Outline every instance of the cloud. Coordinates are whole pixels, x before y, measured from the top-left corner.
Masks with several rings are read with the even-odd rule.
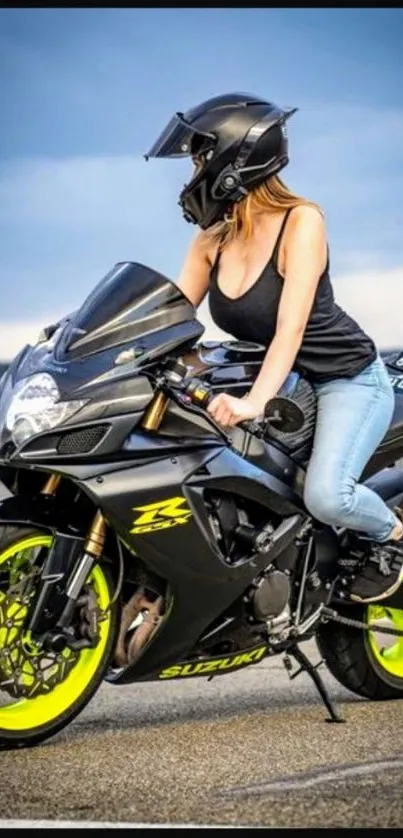
[[[283,176],[297,192],[319,202],[325,210],[330,242],[332,261],[338,273],[350,271],[354,266],[351,260],[359,252],[368,254],[367,268],[376,260],[377,266],[390,267],[403,262],[403,249],[401,232],[403,225],[403,145],[400,138],[403,134],[403,108],[340,105],[319,107],[313,103],[305,106],[290,120],[290,163]]]
[[[80,305],[83,298],[118,260],[142,261],[175,280],[194,227],[184,222],[176,200],[189,170],[188,161],[145,160],[128,154],[48,158],[44,157],[11,159],[0,165],[0,357],[12,357],[16,346],[46,323]],[[402,331],[398,301],[401,297],[403,254],[401,231],[403,224],[403,174],[403,147],[400,141],[403,130],[403,110],[345,106],[312,106],[302,106],[291,131],[291,164],[284,174],[291,187],[323,204],[326,212],[334,287],[340,301],[382,345],[400,343]],[[202,310],[209,334],[216,334],[206,307]]]
[[[49,312],[48,315],[38,319],[16,320],[0,320],[0,362],[4,361],[9,362],[26,343],[36,342],[41,329],[45,326],[57,321],[59,317],[63,316],[67,312],[60,309],[57,311]],[[206,330],[203,338],[214,340],[224,339],[228,336],[213,323],[209,314],[207,303],[203,302],[198,313],[200,322],[205,326]]]
[[[94,227],[103,231],[105,227],[133,227],[134,222],[143,227],[151,227],[148,212],[152,204],[156,222],[158,222],[161,210],[168,205],[172,209],[176,196],[174,171],[158,162],[147,164],[144,159],[134,156],[81,156],[58,158],[38,158],[14,159],[4,162],[0,171],[0,221],[7,224],[42,226],[80,228],[84,224],[85,228]]]
[[[346,309],[373,338],[380,348],[391,348],[403,346],[403,333],[401,307],[397,303],[401,297],[401,289],[403,285],[403,266],[381,272],[375,271],[364,271],[336,277],[333,282],[336,299],[342,307]],[[65,313],[60,310],[42,319],[4,321],[0,321],[0,360],[9,361],[26,342],[35,341],[42,327],[52,322]],[[203,339],[220,340],[229,337],[212,322],[206,300],[200,307],[198,314],[199,320],[206,327]]]
[[[9,362],[19,351],[24,346],[28,343],[35,343],[43,326],[45,325],[42,321],[30,320],[26,321],[12,321],[0,322],[0,361]],[[49,323],[53,322],[51,317]]]
[[[335,277],[333,284],[336,298],[340,305],[348,311],[373,338],[380,348],[385,348],[403,346],[403,333],[402,312],[403,264],[401,266],[384,270],[362,270]]]
[[[0,221],[19,224],[25,223],[78,226],[84,222],[88,226],[131,225],[136,212],[136,222],[142,226],[152,226],[147,211],[142,211],[143,203],[148,207],[151,202],[155,221],[174,215],[178,191],[189,169],[187,161],[152,160],[147,165],[137,150],[134,154],[82,156],[17,158],[6,161],[0,170]],[[344,218],[356,217],[353,230],[360,230],[368,215],[374,213],[380,226],[396,226],[396,212],[401,219],[400,199],[403,183],[403,149],[400,139],[403,133],[403,110],[398,108],[340,105],[321,107],[314,103],[303,107],[293,118],[289,126],[291,161],[284,175],[293,185],[324,203],[330,214],[342,212]],[[380,196],[385,202],[385,216],[379,203]],[[399,199],[395,208],[393,199]]]
[[[147,163],[142,159],[128,156],[20,159],[8,161],[0,167],[0,317],[24,320],[34,314],[75,307],[96,282],[118,261],[129,260],[144,262],[169,275],[175,276],[194,229],[183,221],[176,199],[184,182],[183,160],[178,166],[158,160]]]

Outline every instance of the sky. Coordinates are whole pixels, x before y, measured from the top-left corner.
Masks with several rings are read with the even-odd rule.
[[[117,261],[141,261],[175,280],[196,227],[184,221],[176,200],[190,173],[189,160],[144,160],[143,155],[174,112],[187,109],[214,95],[242,89],[284,106],[296,106],[299,110],[288,123],[291,162],[281,175],[292,189],[321,204],[325,209],[335,298],[369,331],[382,349],[403,345],[403,9],[257,9],[253,8],[117,9],[104,8],[0,9],[0,360],[8,360],[47,323],[76,309],[92,288]],[[198,317],[206,327],[205,337],[220,337],[203,303]]]

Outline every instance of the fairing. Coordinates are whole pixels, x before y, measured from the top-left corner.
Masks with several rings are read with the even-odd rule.
[[[153,390],[143,371],[150,363],[161,360],[168,354],[189,350],[203,333],[205,329],[197,319],[194,307],[172,281],[149,267],[133,262],[122,262],[116,264],[92,291],[78,310],[43,332],[35,346],[26,346],[12,362],[3,380],[0,401],[0,424],[2,431],[1,446],[5,441],[3,433],[5,416],[12,398],[22,381],[37,373],[48,373],[56,382],[62,401],[85,400],[86,404],[73,418],[69,425],[124,413],[133,415],[133,424],[152,398]]]

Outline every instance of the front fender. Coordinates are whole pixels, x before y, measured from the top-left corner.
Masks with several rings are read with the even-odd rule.
[[[74,513],[71,507],[63,509],[56,497],[47,495],[32,497],[21,495],[13,495],[3,499],[0,503],[0,525],[24,525],[46,530],[52,533],[56,532],[69,535],[73,534],[78,536],[85,534],[86,526],[74,519]]]

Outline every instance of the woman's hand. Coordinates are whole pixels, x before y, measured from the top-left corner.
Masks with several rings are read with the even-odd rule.
[[[221,393],[212,399],[207,409],[208,413],[213,417],[219,425],[231,427],[240,422],[255,419],[264,412],[264,405],[254,400],[249,396],[241,398],[234,397],[225,393]]]

